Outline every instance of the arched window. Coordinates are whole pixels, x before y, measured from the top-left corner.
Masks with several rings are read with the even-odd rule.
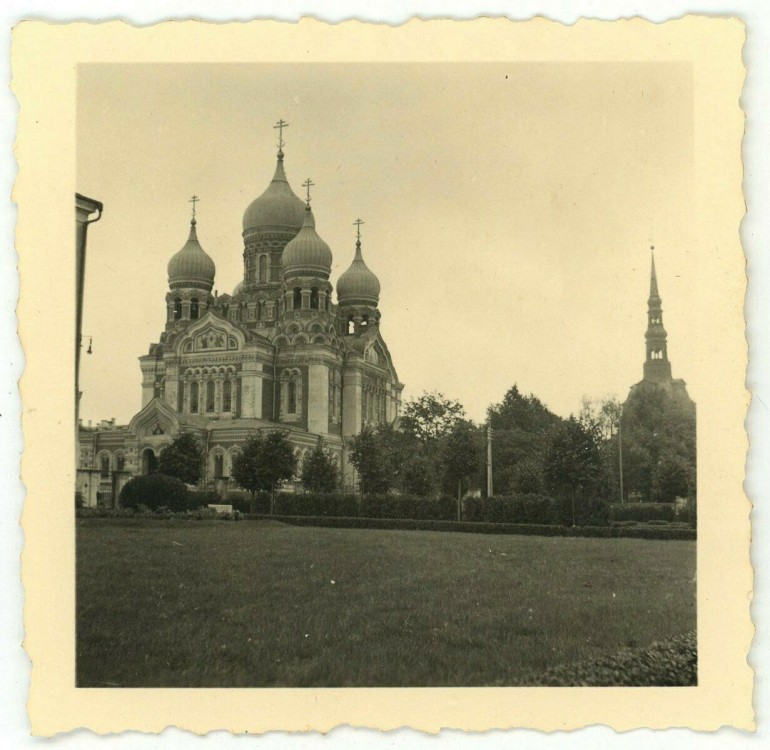
[[[109,478],[110,474],[110,460],[108,454],[103,454],[100,459],[100,474],[101,478]]]
[[[328,292],[325,298],[324,304],[325,308],[325,311],[328,312],[330,303],[329,295]]]
[[[190,304],[190,318],[194,320],[199,318],[199,302],[197,298],[192,298]]]
[[[351,315],[352,316],[348,316],[347,325],[347,334],[351,334],[355,332],[355,325],[353,320],[353,316]]]
[[[266,305],[265,300],[259,300],[257,308],[257,320],[265,320],[265,311]]]
[[[189,409],[190,413],[198,413],[199,391],[199,386],[197,382],[194,381],[190,383],[189,393],[190,397],[190,407]]]
[[[232,381],[228,379],[224,381],[223,386],[223,401],[222,408],[223,412],[231,412],[232,396]]]
[[[268,259],[266,255],[261,255],[259,258],[259,279],[260,283],[264,283],[268,281]]]
[[[206,412],[213,412],[215,409],[215,383],[212,379],[206,382]]]
[[[214,479],[224,478],[224,457],[222,453],[217,453],[214,457]]]
[[[173,319],[177,320],[181,319],[182,315],[182,299],[178,297],[174,299],[173,308]]]
[[[123,472],[125,468],[125,457],[123,454],[119,454],[116,458],[116,471]]]
[[[293,289],[293,309],[297,310],[301,308],[302,299],[301,288],[297,287]]]
[[[310,301],[310,309],[319,309],[319,291],[317,287],[313,287],[311,290]]]
[[[291,379],[288,383],[287,392],[287,413],[292,414],[297,414],[297,385],[295,379]]]

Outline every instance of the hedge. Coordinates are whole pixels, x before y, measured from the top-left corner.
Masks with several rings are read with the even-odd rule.
[[[464,503],[464,520],[470,521],[503,523],[557,525],[562,523],[562,513],[559,503],[550,497],[532,494],[524,494],[509,496],[498,496],[487,498],[467,498]]]
[[[625,503],[623,504],[612,504],[610,507],[610,520],[613,522],[624,522],[628,521],[639,522],[649,522],[653,521],[666,522],[673,522],[675,519],[675,505],[672,503]]]
[[[298,526],[314,526],[336,528],[355,528],[448,531],[471,533],[574,537],[633,538],[667,540],[696,540],[695,530],[690,528],[653,527],[636,526],[630,527],[608,526],[567,526],[528,524],[514,524],[487,522],[463,522],[440,520],[397,519],[354,517],[301,516],[255,514],[246,516],[251,520],[275,520]]]
[[[356,495],[339,493],[277,493],[275,499],[275,514],[298,516],[349,516],[358,514],[358,500]]]
[[[363,497],[357,515],[364,518],[406,519],[419,520],[453,520],[456,516],[457,510],[456,499],[444,497],[438,499],[407,495],[368,495]]]

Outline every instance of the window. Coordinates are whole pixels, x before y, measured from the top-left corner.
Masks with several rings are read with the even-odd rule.
[[[119,454],[116,459],[116,471],[120,472],[124,471],[125,467],[125,455]]]
[[[211,412],[215,411],[215,382],[210,380],[206,384],[206,411]]]
[[[347,326],[347,334],[351,334],[355,332],[355,326],[352,315],[348,317]]]
[[[108,454],[103,454],[100,459],[100,474],[101,478],[109,478],[110,474],[110,468],[109,466],[110,462]]]
[[[266,255],[261,255],[259,258],[259,279],[260,283],[264,283],[268,281],[268,259]]]
[[[288,382],[287,393],[287,413],[292,414],[297,414],[297,387],[296,380],[293,379]]]
[[[173,319],[177,320],[181,319],[182,315],[182,302],[181,298],[174,298],[173,309]]]
[[[214,456],[214,478],[216,479],[224,477],[224,455],[219,453]]]
[[[325,311],[329,312],[329,295],[328,293],[325,297],[325,301],[324,303],[325,307]]]
[[[311,289],[310,302],[310,308],[315,310],[319,309],[319,292],[318,288],[314,287]]]
[[[189,389],[190,399],[190,407],[189,409],[190,413],[198,413],[199,390],[199,386],[197,382],[192,382]]]
[[[190,318],[194,320],[199,318],[199,302],[197,298],[192,298],[190,304]]]
[[[231,412],[232,392],[232,380],[225,380],[223,384],[223,401],[222,408],[223,412]]]
[[[301,308],[302,300],[302,296],[301,289],[297,287],[293,291],[293,309],[297,310]]]

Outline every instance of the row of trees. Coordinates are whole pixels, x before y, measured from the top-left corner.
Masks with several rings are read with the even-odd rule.
[[[653,389],[636,392],[622,410],[617,399],[584,400],[579,415],[563,419],[552,412],[534,395],[523,395],[514,384],[500,403],[490,406],[488,416],[493,436],[493,487],[496,495],[548,495],[565,499],[579,510],[597,499],[616,502],[620,497],[621,452],[625,496],[634,495],[646,501],[671,502],[677,496],[693,496],[695,488],[695,416],[675,408],[666,392]],[[399,424],[367,428],[350,440],[350,461],[358,470],[360,491],[366,496],[396,491],[422,497],[461,496],[469,489],[486,490],[486,428],[469,421],[461,404],[438,393],[427,393],[406,404]],[[252,436],[233,461],[232,476],[237,485],[254,493],[273,490],[297,474],[297,460],[286,434],[278,430]],[[198,484],[204,472],[204,455],[196,438],[188,433],[180,435],[160,456],[158,471],[189,484]],[[336,461],[319,443],[301,466],[301,482],[307,490],[320,493],[338,490],[341,475]]]

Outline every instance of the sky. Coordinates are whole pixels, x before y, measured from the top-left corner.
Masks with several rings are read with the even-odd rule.
[[[408,400],[434,390],[461,402],[476,421],[515,384],[564,417],[579,410],[582,397],[624,396],[642,374],[650,261],[653,243],[674,376],[686,379],[691,397],[698,401],[699,340],[708,333],[706,290],[699,290],[699,236],[692,220],[694,139],[691,66],[683,63],[460,63],[456,64],[82,65],[77,75],[77,191],[105,203],[103,218],[89,228],[83,333],[92,338],[92,354],[81,359],[81,415],[85,421],[114,417],[124,424],[141,408],[139,358],[164,330],[167,261],[188,239],[191,194],[199,195],[198,240],[217,265],[215,289],[229,293],[242,277],[242,215],[249,203],[266,189],[275,167],[277,119],[285,119],[285,168],[295,194],[310,176],[317,231],[333,250],[332,284],[354,258],[356,218],[361,217],[364,258],[381,281],[381,329]]]

